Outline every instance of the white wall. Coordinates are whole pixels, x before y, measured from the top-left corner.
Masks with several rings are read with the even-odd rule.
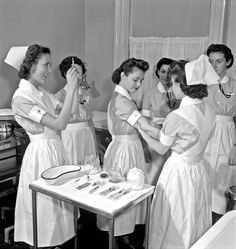
[[[146,37],[150,36],[163,37],[185,37],[208,36],[209,29],[210,7],[211,0],[131,0],[132,18],[132,36],[137,37]]]
[[[114,14],[115,0],[86,0],[86,58],[88,71],[87,74],[87,78],[89,82],[94,80],[97,92],[94,98],[94,109],[100,111],[106,111],[108,103],[109,102],[113,87],[112,80],[111,82],[113,55],[113,44],[114,22]]]
[[[0,108],[9,108],[12,95],[18,85],[19,81],[16,70],[3,62],[6,55],[10,47],[14,46],[29,45],[35,43],[50,47],[52,54],[53,72],[49,78],[48,84],[46,88],[53,92],[57,90],[63,86],[64,81],[59,74],[58,65],[65,56],[72,55],[77,55],[84,59],[85,57],[85,0],[0,0],[0,80]]]
[[[234,56],[234,62],[233,66],[229,69],[230,74],[236,79],[236,43],[236,14],[235,16],[236,10],[236,2],[235,0],[231,0],[231,7],[229,15],[229,24],[228,33],[227,44],[231,49]]]

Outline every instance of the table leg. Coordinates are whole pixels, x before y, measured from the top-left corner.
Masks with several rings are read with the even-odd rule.
[[[147,199],[147,205],[146,214],[146,218],[145,233],[145,249],[148,249],[149,233],[150,217],[150,209],[151,201],[151,197],[150,195]]]
[[[78,229],[78,207],[74,206],[74,220],[75,234],[74,244],[74,248],[77,249],[78,239],[77,235]]]
[[[36,249],[38,248],[38,244],[37,229],[37,208],[36,195],[36,191],[32,190],[32,210],[33,226],[33,248]]]
[[[113,245],[114,231],[114,218],[110,218],[109,221],[109,249],[112,249]]]

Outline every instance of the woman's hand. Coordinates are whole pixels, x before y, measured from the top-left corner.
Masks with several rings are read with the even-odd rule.
[[[147,137],[149,137],[149,136],[146,131],[143,130],[139,124],[137,127],[140,134],[144,139],[146,142],[147,140],[146,141]]]
[[[74,66],[72,66],[67,72],[66,76],[67,82],[67,91],[69,91],[69,90],[73,91],[78,88],[80,81],[80,80],[82,77],[82,72],[79,70]]]

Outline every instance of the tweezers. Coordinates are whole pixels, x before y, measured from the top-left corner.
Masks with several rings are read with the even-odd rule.
[[[111,187],[101,192],[100,193],[100,194],[105,196],[106,195],[107,195],[112,192],[118,189],[120,187],[116,186],[111,186]]]
[[[125,190],[121,193],[114,196],[113,199],[113,200],[117,200],[121,198],[123,196],[131,192],[131,189],[127,189]]]
[[[77,189],[80,190],[84,188],[85,188],[91,184],[92,183],[86,182],[83,184],[78,186]]]

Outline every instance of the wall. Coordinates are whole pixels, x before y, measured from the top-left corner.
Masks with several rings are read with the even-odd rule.
[[[210,7],[211,0],[141,0],[131,0],[132,18],[131,33],[133,37],[147,37],[151,36],[155,37],[185,37],[208,36],[209,29]]]
[[[88,71],[87,74],[87,78],[89,82],[94,80],[96,89],[94,89],[94,109],[100,111],[106,111],[108,103],[110,99],[113,87],[111,79],[112,72],[113,70],[112,66],[113,58],[113,44],[114,22],[114,14],[115,0],[86,0],[86,58]]]
[[[229,24],[228,31],[227,44],[231,49],[234,56],[234,62],[233,66],[229,69],[229,71],[232,77],[234,77],[236,80],[236,71],[235,67],[236,63],[236,27],[235,22],[236,24],[236,14],[235,16],[236,10],[236,2],[235,0],[231,0],[231,4],[229,14]]]
[[[84,61],[85,55],[85,0],[0,0],[0,80],[0,84],[1,88],[0,93],[0,108],[9,108],[12,95],[18,85],[19,81],[16,70],[3,62],[4,59],[10,47],[28,45],[35,43],[50,47],[52,53],[53,71],[49,78],[48,85],[45,87],[52,92],[54,92],[63,87],[64,81],[59,74],[58,65],[62,59],[66,56],[75,54],[80,56]]]

